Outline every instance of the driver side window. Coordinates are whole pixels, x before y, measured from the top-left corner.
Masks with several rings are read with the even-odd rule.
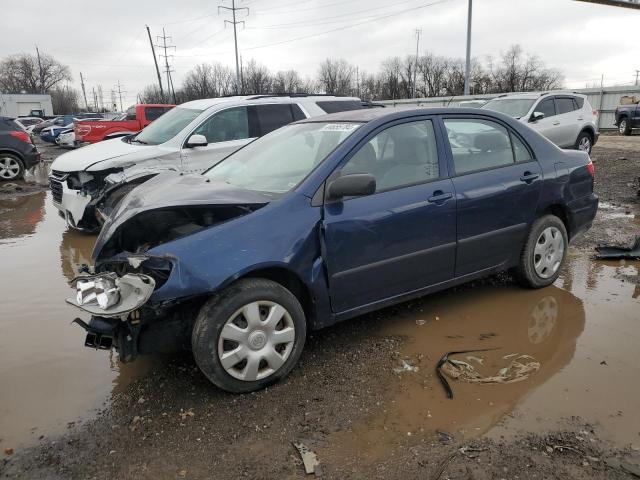
[[[376,180],[376,192],[385,191],[438,179],[439,175],[438,155],[433,124],[429,119],[424,121],[411,122],[393,126],[381,132],[364,145],[360,149],[348,162],[342,169],[342,174],[368,173],[374,176]]]
[[[213,115],[203,122],[193,133],[204,135],[207,139],[208,143],[214,143],[251,138],[249,131],[249,123],[247,111],[247,107],[242,106],[227,109],[219,112]]]

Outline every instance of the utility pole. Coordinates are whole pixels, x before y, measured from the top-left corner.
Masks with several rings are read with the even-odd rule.
[[[123,93],[126,93],[126,91],[122,91],[121,88],[125,85],[121,85],[119,81],[119,79],[117,85],[113,88],[117,87],[117,92],[119,97],[120,107],[120,111],[123,111],[122,96]]]
[[[36,44],[35,49],[36,47],[37,59],[39,68],[39,72],[40,88],[39,87],[40,92],[44,94],[45,93],[44,88],[44,79],[42,65],[38,47]]]
[[[640,73],[640,70],[636,69],[635,72],[636,75],[635,86],[638,86],[638,82]]]
[[[237,37],[237,25],[240,24],[245,25],[245,21],[236,21],[236,11],[242,10],[246,10],[248,16],[249,14],[249,8],[245,7],[235,7],[235,0],[231,0],[232,4],[232,7],[220,6],[218,8],[218,13],[220,13],[220,9],[230,10],[232,14],[233,21],[226,20],[224,21],[225,27],[227,23],[228,23],[233,25],[234,35],[235,52],[236,70],[236,94],[238,94],[240,90],[240,76],[239,59]]]
[[[159,68],[155,51],[155,48],[152,39],[150,31],[149,26],[146,26],[147,31],[152,51],[153,57],[158,79],[161,97],[164,99],[165,97],[164,95],[162,83],[161,76]]]
[[[104,110],[104,100],[102,86],[100,85],[98,85],[98,96],[100,112]]]
[[[413,85],[413,98],[417,98],[417,74],[418,62],[419,48],[419,44],[420,36],[422,32],[422,29],[415,29],[416,41],[416,49],[414,66]]]
[[[156,38],[159,39],[163,39],[163,45],[157,45],[158,48],[162,48],[164,50],[164,54],[160,54],[161,57],[164,57],[165,61],[165,65],[167,80],[167,89],[168,91],[167,98],[172,91],[172,87],[171,72],[169,65],[168,58],[173,56],[171,55],[167,55],[167,50],[172,48],[175,50],[176,47],[171,45],[167,45],[167,39],[171,39],[171,36],[166,36],[164,28],[163,29],[163,35]],[[175,92],[173,89],[173,102],[177,104],[176,99]]]
[[[94,107],[94,111],[95,113],[98,109],[97,101],[97,97],[95,89],[95,87],[92,87],[93,101]]]
[[[470,79],[471,59],[471,39],[472,17],[472,0],[468,0],[468,12],[467,35],[466,58],[465,78],[464,87],[464,95],[469,95],[470,91],[470,87],[469,83]]]
[[[360,99],[361,94],[360,93],[360,89],[359,72],[359,68],[360,67],[356,66],[356,81],[357,95]]]
[[[89,110],[88,103],[87,99],[85,86],[84,79],[81,71],[80,73],[80,77],[82,90],[85,103],[85,108],[86,106],[87,112]]]

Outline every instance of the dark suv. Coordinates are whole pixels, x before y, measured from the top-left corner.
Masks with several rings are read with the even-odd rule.
[[[6,181],[17,180],[23,177],[25,169],[29,169],[38,163],[41,156],[36,147],[32,142],[29,134],[16,124],[13,119],[5,117],[0,117],[0,181]]]

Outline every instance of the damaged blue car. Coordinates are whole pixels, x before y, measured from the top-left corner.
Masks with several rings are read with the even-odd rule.
[[[117,348],[121,361],[128,362],[145,353],[190,348],[200,369],[216,385],[232,393],[257,390],[287,375],[299,360],[308,332],[377,309],[508,269],[524,287],[539,288],[553,284],[565,260],[569,241],[590,226],[597,209],[593,166],[586,152],[561,150],[525,125],[500,113],[471,109],[425,108],[412,110],[376,109],[345,112],[293,123],[256,140],[201,175],[162,174],[131,191],[116,208],[98,237],[93,254],[94,270],[74,280],[77,295],[67,301],[92,315],[89,323],[75,319],[87,332],[85,344],[93,348]]]

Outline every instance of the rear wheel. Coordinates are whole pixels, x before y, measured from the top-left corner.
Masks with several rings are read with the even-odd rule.
[[[530,288],[541,288],[552,284],[558,277],[566,256],[568,245],[568,237],[565,226],[561,219],[553,215],[545,215],[534,222],[532,226],[521,254],[520,262],[514,273],[516,278],[521,285]]]
[[[24,173],[24,165],[21,160],[17,157],[13,155],[5,153],[0,153],[0,180],[4,181],[8,181],[17,180],[22,178]]]
[[[306,322],[303,309],[295,296],[281,285],[269,280],[256,278],[240,280],[216,295],[203,306],[196,320],[192,334],[192,348],[195,360],[201,370],[210,381],[224,390],[235,393],[245,393],[263,388],[286,376],[293,369],[300,356],[306,339]]]
[[[624,135],[630,135],[632,130],[629,122],[626,118],[622,118],[619,123],[618,130],[619,128],[619,133],[623,134]]]
[[[593,144],[593,139],[590,133],[586,131],[582,131],[579,135],[576,142],[576,150],[584,151],[590,154]]]

